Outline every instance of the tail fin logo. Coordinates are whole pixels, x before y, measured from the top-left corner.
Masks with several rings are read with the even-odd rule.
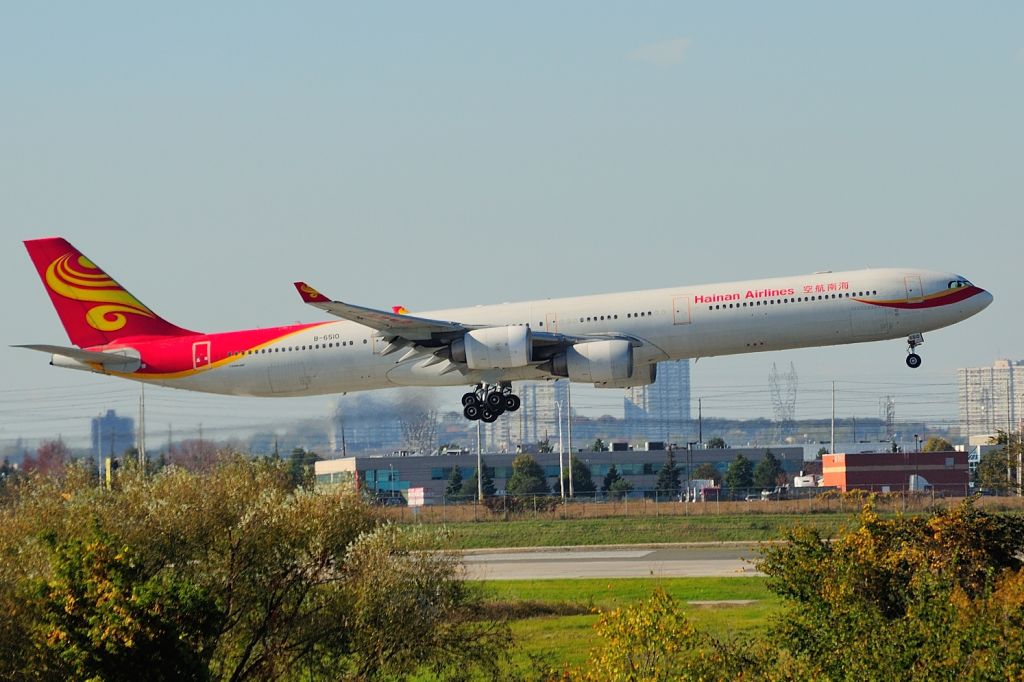
[[[52,261],[45,271],[45,280],[51,290],[64,297],[87,304],[97,303],[85,312],[86,322],[93,328],[102,332],[115,332],[127,325],[127,315],[136,315],[156,319],[156,315],[84,256],[74,257],[75,253],[68,253]]]

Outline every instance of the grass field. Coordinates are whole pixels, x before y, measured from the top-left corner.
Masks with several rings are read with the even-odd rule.
[[[759,515],[640,517],[620,517],[541,520],[529,519],[500,522],[458,523],[445,524],[454,549],[472,549],[502,547],[556,546],[666,543],[775,540],[784,537],[786,531],[798,524],[817,529],[826,536],[832,535],[842,525],[852,523],[852,515],[828,514],[804,515],[791,514]]]
[[[695,625],[716,636],[724,638],[764,630],[771,616],[781,610],[781,600],[766,589],[764,577],[729,577],[721,578],[618,579],[518,581],[490,581],[481,583],[489,602],[499,608],[525,603],[533,605],[538,612],[546,604],[554,611],[583,611],[574,615],[541,615],[516,618],[511,624],[516,641],[515,660],[523,665],[531,658],[543,660],[551,664],[564,663],[579,665],[585,662],[591,649],[601,644],[594,630],[598,611],[606,611],[647,598],[656,589],[663,589],[677,601]],[[728,600],[754,600],[749,604],[691,605],[692,601],[724,601]]]

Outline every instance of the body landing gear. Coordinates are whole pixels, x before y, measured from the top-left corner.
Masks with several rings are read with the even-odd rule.
[[[462,397],[463,413],[465,418],[472,421],[478,419],[491,424],[504,412],[513,412],[519,409],[521,402],[520,398],[512,393],[511,384],[506,381],[496,385],[481,384],[473,391],[465,393]]]
[[[921,365],[922,361],[921,356],[915,352],[916,347],[924,343],[923,335],[919,333],[915,333],[908,336],[907,342],[908,344],[908,354],[906,358],[906,363],[909,368],[916,369]]]

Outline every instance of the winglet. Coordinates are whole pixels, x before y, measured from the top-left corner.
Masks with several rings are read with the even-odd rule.
[[[323,295],[311,286],[304,282],[294,282],[294,285],[305,303],[321,303],[330,302],[330,299]]]

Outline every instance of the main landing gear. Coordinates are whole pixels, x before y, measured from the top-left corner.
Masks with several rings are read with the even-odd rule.
[[[520,398],[512,393],[511,383],[502,382],[497,385],[480,384],[474,391],[467,392],[462,396],[463,414],[469,420],[481,420],[486,423],[492,423],[504,412],[513,412],[519,409],[521,402]]]
[[[921,365],[922,361],[921,357],[915,351],[916,347],[924,343],[923,335],[919,333],[915,333],[908,336],[907,340],[908,346],[908,354],[906,358],[906,363],[910,368],[915,369]]]

